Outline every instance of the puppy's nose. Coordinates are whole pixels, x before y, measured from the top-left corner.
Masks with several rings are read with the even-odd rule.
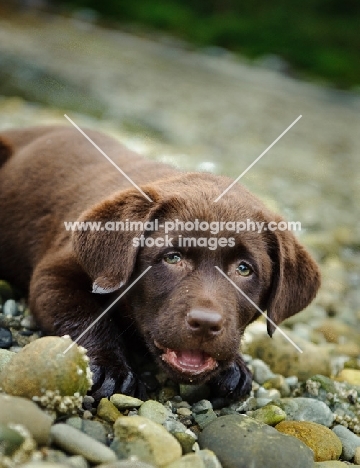
[[[218,335],[221,331],[223,326],[223,317],[219,313],[209,309],[193,309],[186,315],[186,320],[187,324],[193,332],[209,336],[214,336]]]

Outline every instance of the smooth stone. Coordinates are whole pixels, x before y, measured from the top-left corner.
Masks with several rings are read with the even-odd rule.
[[[138,412],[139,416],[145,417],[159,424],[163,424],[169,415],[170,413],[162,404],[154,400],[148,400],[142,404]]]
[[[183,453],[186,454],[192,452],[193,447],[195,442],[197,441],[197,437],[193,433],[189,433],[188,431],[184,432],[176,432],[171,434],[178,440],[178,441],[181,445],[183,450]]]
[[[0,458],[2,454],[7,457],[11,457],[16,451],[20,448],[23,443],[25,439],[19,432],[15,430],[10,428],[3,424],[0,424]]]
[[[207,425],[217,418],[217,416],[215,412],[211,409],[210,409],[205,412],[199,413],[195,413],[193,416],[195,421],[199,426],[202,429],[204,429],[206,425]]]
[[[356,464],[360,464],[360,446],[358,447],[357,447],[355,451],[354,462]]]
[[[4,303],[3,308],[3,314],[8,317],[13,317],[19,315],[19,311],[15,300],[11,299],[9,299]]]
[[[220,462],[213,451],[206,449],[202,450],[199,450],[197,453],[202,459],[206,468],[222,468]]]
[[[22,319],[20,323],[22,327],[26,328],[33,331],[38,330],[39,328],[33,316],[31,315],[24,315],[26,316]]]
[[[248,413],[248,417],[249,416],[259,422],[273,426],[286,419],[286,413],[282,409],[277,406],[272,405],[268,405],[263,407],[257,410]]]
[[[264,389],[275,389],[279,391],[282,398],[283,397],[287,397],[289,396],[291,392],[290,387],[288,383],[285,378],[281,375],[276,375],[276,376],[266,380],[263,384]]]
[[[188,454],[178,459],[166,466],[166,468],[205,468],[205,466],[203,460],[198,454],[194,453],[192,454]]]
[[[5,349],[1,349],[0,347],[0,387],[1,385],[1,373],[2,371],[10,360],[15,356],[15,353],[12,352]]]
[[[187,428],[183,423],[176,419],[170,418],[169,418],[164,421],[163,425],[166,430],[170,433],[172,434],[186,432]]]
[[[108,464],[102,464],[97,466],[97,468],[155,468],[154,465],[150,465],[150,464],[135,460],[123,460]]]
[[[110,402],[114,404],[117,409],[122,410],[128,409],[139,408],[144,402],[140,399],[129,396],[122,394],[115,394],[110,397]]]
[[[340,382],[346,382],[352,385],[360,386],[360,370],[352,369],[343,369],[337,376],[335,380],[336,380]]]
[[[50,431],[53,443],[70,454],[81,455],[87,460],[92,463],[98,464],[106,462],[111,462],[116,460],[116,455],[112,450],[89,436],[74,428],[67,424],[60,423],[53,426]]]
[[[336,460],[340,457],[342,450],[342,445],[340,440],[331,430],[324,426],[316,423],[305,421],[283,421],[274,428],[283,433],[297,438],[307,445],[314,453],[314,461],[321,461]]]
[[[188,417],[192,415],[192,413],[191,409],[182,407],[181,407],[177,409],[177,414],[180,416]]]
[[[113,423],[115,422],[117,418],[121,417],[121,415],[120,411],[116,408],[114,404],[106,398],[102,398],[99,403],[98,407],[97,408],[97,416],[102,419],[108,422]]]
[[[31,462],[20,466],[19,468],[69,468],[69,464],[65,464],[52,462],[38,461],[34,462]]]
[[[4,394],[0,394],[0,423],[5,425],[14,424],[21,424],[27,429],[35,440],[40,446],[48,444],[51,425],[52,425],[52,418],[38,408],[36,404],[31,401],[24,398],[11,396]]]
[[[13,342],[13,339],[11,331],[5,328],[0,327],[0,348],[2,348],[7,349],[11,347]]]
[[[274,377],[275,377],[275,375],[267,364],[263,361],[259,359],[256,359],[252,360],[251,365],[254,380],[261,385],[266,381]]]
[[[212,403],[208,400],[203,399],[193,404],[191,408],[193,413],[204,413],[208,411],[213,409]]]
[[[267,425],[258,422],[244,415],[230,415],[220,417],[206,426],[199,436],[199,444],[202,449],[208,448],[216,454],[223,468],[293,468],[313,468],[313,453],[305,444],[293,437],[284,435]]]
[[[341,425],[336,425],[332,430],[337,436],[340,440],[342,444],[342,458],[346,461],[350,461],[354,458],[356,451],[357,447],[360,447],[360,437],[356,435],[351,431],[347,428]]]
[[[161,467],[165,466],[181,457],[182,453],[182,449],[180,443],[162,426],[146,418],[139,416],[123,417],[117,419],[114,425],[114,440],[111,447],[120,459],[128,458],[132,456],[137,456],[139,460]]]
[[[324,402],[311,398],[305,398],[300,397],[296,398],[283,398],[275,402],[275,404],[285,411],[288,420],[303,421],[311,421],[329,427],[332,425],[334,419],[334,415],[328,406]]]
[[[350,466],[340,461],[326,461],[324,462],[315,462],[314,464],[314,468],[347,468]]]
[[[94,421],[90,420],[82,419],[78,417],[73,417],[66,420],[66,424],[68,424],[76,429],[80,430],[94,439],[106,445],[107,441],[107,432],[103,425],[98,421]]]
[[[244,350],[255,358],[261,359],[268,364],[274,373],[283,375],[285,377],[296,375],[300,380],[304,381],[316,374],[321,374],[327,376],[331,375],[331,354],[329,345],[319,346],[300,338],[290,331],[286,329],[286,334],[300,347],[303,352],[301,353],[289,342],[280,334],[276,334],[271,338],[264,335],[256,336],[248,343],[244,343]]]
[[[70,468],[89,468],[89,464],[86,459],[83,456],[79,455],[75,455],[77,456],[68,457],[67,462],[68,463]]]

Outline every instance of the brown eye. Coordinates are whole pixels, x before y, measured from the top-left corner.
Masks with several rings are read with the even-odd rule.
[[[237,274],[244,277],[250,276],[253,272],[252,267],[251,269],[250,265],[245,262],[241,262],[237,268],[236,269]]]
[[[164,255],[164,261],[168,263],[169,264],[176,264],[180,262],[181,262],[181,254],[177,252],[173,253],[168,253]]]

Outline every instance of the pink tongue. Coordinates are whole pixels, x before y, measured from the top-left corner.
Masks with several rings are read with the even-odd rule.
[[[178,361],[184,364],[190,365],[193,366],[200,366],[205,363],[205,360],[204,353],[199,351],[193,350],[182,350],[176,352]]]

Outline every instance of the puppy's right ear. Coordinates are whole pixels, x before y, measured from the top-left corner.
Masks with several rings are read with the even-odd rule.
[[[93,292],[102,294],[112,292],[122,287],[129,279],[132,273],[139,247],[133,245],[133,238],[142,236],[143,231],[116,230],[116,222],[123,221],[144,223],[151,220],[158,206],[156,191],[148,188],[144,191],[154,202],[149,201],[135,189],[124,191],[104,200],[83,213],[77,221],[84,227],[74,232],[72,237],[73,249],[80,264],[93,281]]]

